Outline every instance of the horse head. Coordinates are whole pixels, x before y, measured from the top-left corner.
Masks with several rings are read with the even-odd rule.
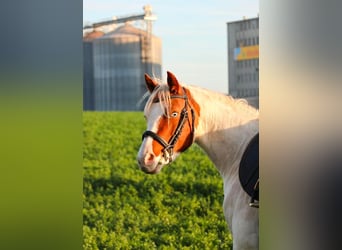
[[[167,71],[167,84],[160,84],[145,73],[145,80],[147,88],[151,94],[144,109],[144,114],[147,124],[147,129],[143,134],[142,139],[142,143],[139,150],[137,159],[140,167],[145,173],[154,174],[158,173],[166,165],[176,159],[179,154],[191,146],[195,138],[195,127],[198,122],[199,106],[192,98],[189,90],[179,84],[175,76],[171,73]]]

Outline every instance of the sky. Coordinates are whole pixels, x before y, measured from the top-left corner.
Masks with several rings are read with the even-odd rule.
[[[110,19],[114,16],[125,16],[139,14],[143,14],[143,6],[148,4],[152,6],[153,13],[157,16],[157,20],[153,24],[153,34],[162,39],[162,67],[163,73],[162,77],[165,82],[166,76],[166,70],[174,73],[180,83],[195,85],[223,93],[228,93],[228,62],[227,39],[227,22],[240,20],[244,17],[249,18],[253,18],[259,15],[259,0],[196,0],[175,0],[171,1],[151,0],[128,0],[124,1],[120,0],[83,0],[83,23],[91,23],[100,21]]]

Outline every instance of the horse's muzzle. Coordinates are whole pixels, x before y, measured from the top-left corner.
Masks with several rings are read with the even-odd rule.
[[[162,165],[158,165],[154,166],[156,165],[149,166],[141,165],[139,162],[139,166],[142,171],[147,174],[155,174],[159,173],[162,167],[160,166]]]
[[[138,164],[141,170],[146,173],[151,174],[155,174],[161,171],[162,166],[159,162],[158,157],[157,157],[152,153],[146,153],[146,154],[140,157],[138,157]]]

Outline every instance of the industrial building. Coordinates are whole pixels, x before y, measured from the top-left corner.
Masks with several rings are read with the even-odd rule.
[[[244,98],[253,106],[259,108],[259,18],[245,19],[227,23],[228,45],[228,79],[229,83],[228,92],[231,96],[238,98]]]
[[[117,110],[121,111],[142,110],[144,103],[138,103],[146,91],[144,73],[147,73],[156,77],[161,78],[161,71],[162,63],[161,50],[162,48],[161,39],[152,34],[152,22],[156,19],[150,6],[144,6],[145,14],[124,17],[93,24],[91,27],[84,27],[88,29],[91,28],[91,32],[85,33],[83,40],[84,56],[84,106],[84,110],[109,111]],[[133,24],[133,20],[140,20],[145,23],[145,29],[136,28]],[[100,32],[99,29],[107,25],[106,32]],[[108,25],[113,27],[114,23],[116,28],[108,29]]]
[[[93,40],[100,37],[104,35],[104,33],[103,32],[94,30],[94,31],[87,33],[86,34],[83,38],[83,109],[86,110],[95,110],[94,89],[94,76],[93,71],[94,67],[93,58]]]

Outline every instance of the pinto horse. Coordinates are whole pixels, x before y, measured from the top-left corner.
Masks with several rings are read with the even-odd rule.
[[[223,208],[226,221],[233,237],[233,250],[258,249],[258,209],[249,206],[250,197],[243,189],[239,180],[239,165],[246,148],[251,140],[258,134],[259,126],[259,111],[248,105],[245,100],[235,99],[229,96],[209,91],[198,87],[181,85],[172,73],[167,72],[167,84],[163,84],[145,74],[146,86],[151,94],[145,106],[144,113],[147,123],[147,129],[143,134],[143,141],[140,147],[137,158],[141,170],[149,174],[159,173],[163,167],[176,159],[179,154],[187,149],[195,142],[205,151],[223,178],[224,188],[224,195]]]

